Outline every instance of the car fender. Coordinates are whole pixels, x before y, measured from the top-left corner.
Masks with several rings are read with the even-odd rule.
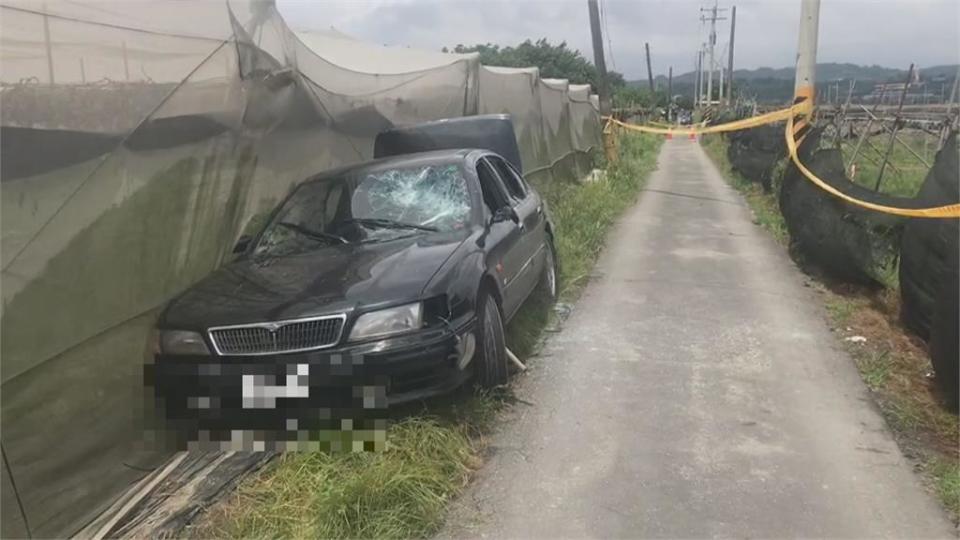
[[[485,277],[489,276],[496,289],[496,295],[502,296],[501,286],[489,261],[489,255],[483,247],[482,242],[483,231],[477,231],[460,244],[441,266],[428,282],[421,293],[422,299],[440,295],[446,295],[450,312],[450,318],[453,319],[475,310],[478,287]]]

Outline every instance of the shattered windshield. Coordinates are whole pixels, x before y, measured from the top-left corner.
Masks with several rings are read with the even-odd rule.
[[[457,163],[447,163],[362,171],[306,184],[299,187],[266,228],[254,251],[255,255],[280,255],[297,253],[330,245],[383,241],[405,236],[458,230],[466,225],[470,216],[470,198],[462,168]]]

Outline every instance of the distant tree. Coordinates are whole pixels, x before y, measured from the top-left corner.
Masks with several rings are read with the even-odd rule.
[[[693,110],[694,106],[693,98],[688,95],[679,95],[674,101],[677,107],[688,110]]]
[[[597,69],[577,50],[569,48],[565,41],[555,46],[546,39],[542,38],[534,42],[528,39],[516,46],[502,47],[491,43],[466,46],[459,43],[451,52],[460,53],[478,53],[480,61],[483,65],[509,67],[539,67],[541,77],[566,79],[575,84],[591,84],[596,92],[599,79]],[[606,77],[612,89],[617,89],[626,85],[623,75],[611,70]],[[445,46],[443,52],[450,52]]]
[[[645,82],[643,86],[629,85],[625,85],[615,88],[613,92],[613,108],[639,107],[649,109],[656,107],[666,107],[668,101],[668,97],[664,89],[659,89],[656,91],[651,91]]]

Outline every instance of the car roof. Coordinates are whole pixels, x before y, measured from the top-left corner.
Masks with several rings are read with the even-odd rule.
[[[306,182],[320,181],[339,176],[362,174],[367,171],[376,171],[396,167],[419,166],[435,164],[444,164],[463,161],[471,153],[477,151],[488,153],[493,153],[487,150],[464,148],[466,149],[448,149],[406,154],[375,159],[321,172],[308,178]]]

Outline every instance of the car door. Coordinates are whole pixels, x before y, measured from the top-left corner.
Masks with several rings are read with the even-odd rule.
[[[495,168],[509,196],[510,203],[519,219],[521,238],[520,242],[525,256],[517,279],[516,288],[522,298],[526,297],[537,284],[544,262],[544,234],[545,220],[542,202],[537,193],[528,187],[519,173],[499,156],[492,155],[487,158]]]
[[[512,207],[512,201],[494,166],[485,156],[477,160],[477,174],[480,184],[485,206],[485,221],[489,225],[485,236],[489,262],[496,270],[502,293],[502,307],[505,318],[510,318],[524,299],[518,280],[527,257],[524,250],[521,220],[516,222],[509,218],[493,220],[493,215],[499,210]]]

